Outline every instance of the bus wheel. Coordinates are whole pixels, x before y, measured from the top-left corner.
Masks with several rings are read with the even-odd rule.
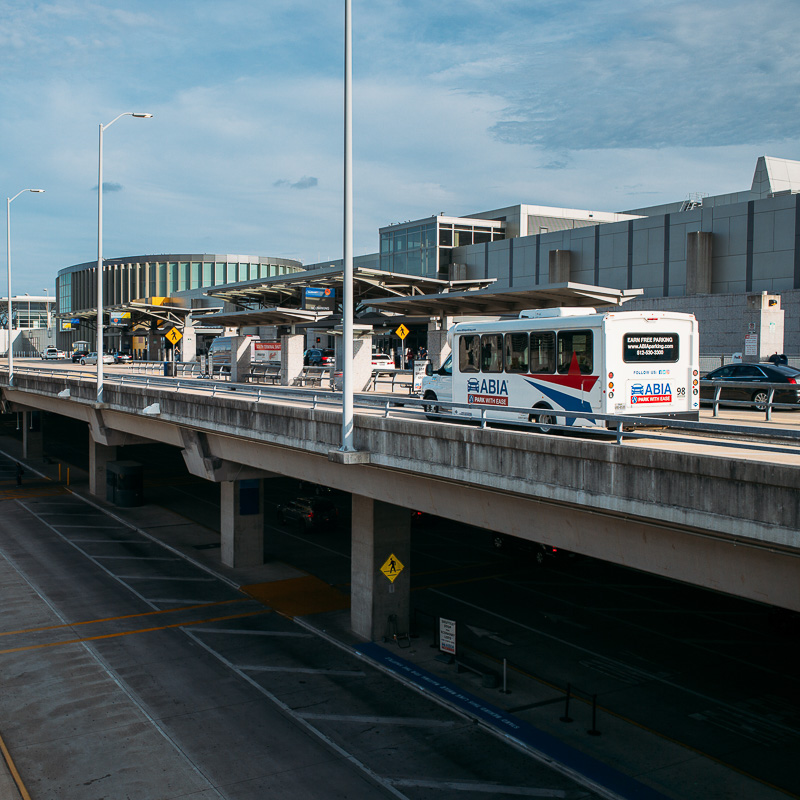
[[[557,418],[551,413],[534,413],[529,416],[529,421],[538,424],[539,431],[543,433],[547,433],[550,431],[551,427],[557,425]],[[548,406],[538,406],[534,408],[546,409],[546,410],[551,412],[553,410]]]
[[[432,420],[436,420],[439,409],[438,405],[424,405],[423,408],[426,414],[427,419]],[[435,401],[437,398],[435,393],[429,391],[424,394],[423,400]]]

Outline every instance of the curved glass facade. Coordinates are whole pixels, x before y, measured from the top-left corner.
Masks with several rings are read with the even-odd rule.
[[[151,297],[167,297],[182,292],[250,280],[273,277],[303,271],[301,262],[289,259],[241,255],[197,254],[165,254],[138,256],[103,260],[103,299],[106,306],[125,304],[133,300]],[[76,313],[96,307],[97,261],[70,266],[59,271],[56,282],[58,302],[57,314]]]

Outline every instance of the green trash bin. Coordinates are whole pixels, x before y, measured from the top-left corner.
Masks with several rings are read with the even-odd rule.
[[[143,505],[144,501],[143,492],[143,465],[134,461],[113,461],[106,464],[106,499],[119,507],[135,507]]]

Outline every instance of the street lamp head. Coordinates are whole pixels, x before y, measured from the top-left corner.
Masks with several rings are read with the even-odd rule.
[[[153,115],[149,113],[134,112],[130,115],[137,118],[151,118],[154,116]]]
[[[35,193],[43,193],[46,191],[42,189],[31,189],[28,191]]]

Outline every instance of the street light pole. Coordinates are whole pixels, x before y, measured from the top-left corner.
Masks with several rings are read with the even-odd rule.
[[[353,409],[353,315],[354,310],[353,295],[353,224],[352,219],[353,207],[352,172],[352,39],[351,0],[345,0],[344,129],[343,266],[343,350],[342,427],[341,452],[354,452]]]
[[[98,242],[97,275],[97,358],[96,366],[97,372],[97,384],[96,395],[98,403],[102,403],[103,399],[103,132],[123,116],[130,116],[138,118],[152,118],[153,114],[137,112],[124,112],[105,125],[99,124],[98,190]]]
[[[7,269],[8,291],[8,317],[7,321],[8,337],[8,382],[9,386],[13,386],[13,354],[12,331],[12,296],[11,285],[12,281],[11,240],[10,204],[18,197],[26,191],[36,193],[44,193],[44,189],[26,189],[21,191],[12,197],[7,199]]]

